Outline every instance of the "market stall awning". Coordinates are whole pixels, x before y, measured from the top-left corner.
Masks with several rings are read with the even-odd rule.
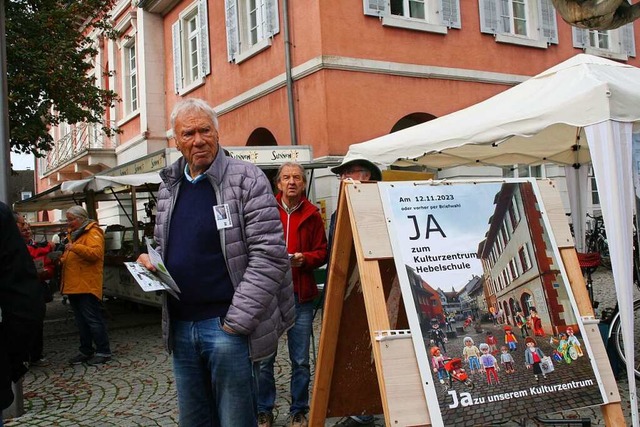
[[[65,194],[60,190],[61,185],[57,185],[43,192],[37,194],[25,200],[19,201],[14,204],[14,210],[21,212],[33,212],[42,210],[63,209],[76,204],[73,194]]]
[[[84,202],[86,198],[86,191],[93,191],[95,195],[94,201],[116,200],[112,193],[104,190],[110,189],[115,192],[125,190],[133,187],[140,191],[156,191],[161,180],[158,172],[151,172],[141,174],[114,176],[96,175],[85,179],[68,181],[44,191],[30,198],[14,203],[14,209],[19,212],[30,212],[59,209],[65,209]]]
[[[160,176],[158,172],[147,172],[149,173],[135,174],[131,175],[113,176],[97,175],[84,179],[65,182],[61,184],[61,191],[64,193],[77,193],[92,190],[96,192],[102,191],[108,188],[114,188],[124,186],[140,187],[149,184],[160,184],[161,180]]]

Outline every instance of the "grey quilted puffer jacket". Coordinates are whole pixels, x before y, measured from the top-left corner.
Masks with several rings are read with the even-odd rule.
[[[265,358],[276,351],[279,337],[293,325],[295,313],[292,277],[277,205],[267,178],[261,170],[252,164],[228,157],[220,150],[206,173],[209,181],[214,189],[218,204],[228,204],[233,226],[219,231],[221,244],[235,292],[225,320],[234,331],[249,336],[250,357],[254,362]],[[171,216],[181,183],[184,178],[185,159],[181,158],[160,173],[163,182],[159,188],[155,234],[158,250],[161,254],[170,233]],[[169,314],[165,295],[163,305],[163,338],[167,351],[172,352]]]

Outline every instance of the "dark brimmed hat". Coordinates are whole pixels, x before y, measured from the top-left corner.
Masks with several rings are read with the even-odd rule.
[[[339,175],[346,169],[352,166],[360,166],[367,169],[370,172],[372,181],[382,181],[382,174],[380,168],[370,161],[365,159],[348,159],[344,158],[342,163],[338,166],[334,167],[330,169],[332,173]]]

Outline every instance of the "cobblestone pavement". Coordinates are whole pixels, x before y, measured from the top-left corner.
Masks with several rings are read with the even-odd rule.
[[[82,365],[69,366],[66,360],[77,353],[78,340],[73,318],[68,306],[62,304],[59,297],[49,304],[45,329],[45,354],[51,365],[44,367],[35,367],[24,377],[24,395],[25,415],[6,422],[6,426],[78,426],[82,427],[123,426],[177,426],[177,404],[170,359],[162,348],[159,310],[129,305],[121,302],[107,302],[110,335],[114,357],[107,365],[96,367]],[[283,338],[275,367],[278,395],[275,412],[277,426],[289,425],[287,417],[290,400],[288,396],[289,378],[286,343]],[[594,274],[594,291],[601,308],[615,305],[615,297],[609,271]],[[604,425],[599,407],[553,415],[549,417],[590,418],[594,427]],[[630,426],[630,418],[627,381],[624,377],[618,382],[623,400],[623,409]],[[538,425],[531,420],[502,425]],[[315,323],[315,340],[319,339],[319,321]],[[339,419],[329,419],[325,426],[333,426]],[[376,426],[384,425],[383,417],[376,418]],[[640,331],[636,331],[636,340],[640,343]],[[476,374],[477,382],[483,381]]]

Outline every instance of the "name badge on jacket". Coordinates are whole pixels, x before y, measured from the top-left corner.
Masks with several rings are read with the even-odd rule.
[[[213,206],[214,215],[218,231],[219,230],[233,227],[232,224],[230,212],[228,204],[223,204],[221,205],[217,205]]]

